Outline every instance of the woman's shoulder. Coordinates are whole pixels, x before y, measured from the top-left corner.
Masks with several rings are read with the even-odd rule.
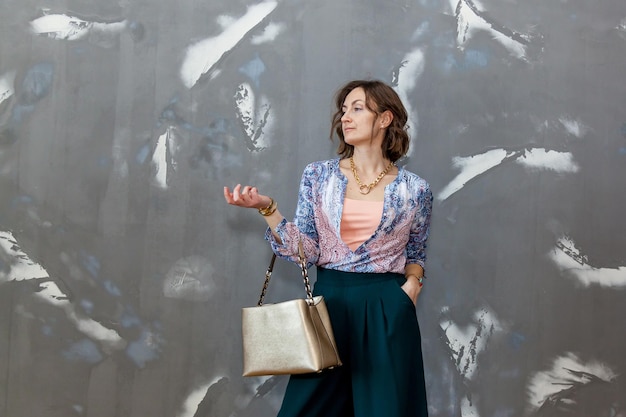
[[[323,160],[312,162],[307,165],[304,170],[304,175],[320,175],[324,173],[328,173],[333,172],[339,168],[339,158],[335,158],[333,159]]]
[[[423,178],[417,174],[413,172],[408,170],[405,166],[399,166],[399,176],[401,176],[401,180],[405,183],[411,188],[426,190],[430,191],[430,186],[428,182]]]
[[[332,158],[334,159],[321,160],[313,162],[311,162],[306,166],[309,167],[318,167],[330,169],[333,169],[339,166],[339,163],[340,159],[338,158]]]

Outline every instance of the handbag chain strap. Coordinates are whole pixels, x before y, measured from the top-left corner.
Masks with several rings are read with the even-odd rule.
[[[299,244],[298,263],[300,265],[302,277],[304,282],[305,289],[307,297],[307,302],[310,306],[314,304],[312,292],[310,285],[306,264],[307,264],[302,243],[300,240]]]
[[[264,284],[261,293],[260,298],[257,304],[257,306],[262,306],[266,293],[272,273],[274,265],[276,259],[276,255],[274,254],[273,254],[269,265],[267,270],[266,271]]]
[[[307,268],[306,264],[307,264],[302,243],[300,240],[298,251],[298,264],[300,267],[306,293],[307,299],[307,303],[312,306],[314,303],[312,292],[308,275]],[[276,258],[276,254],[273,254],[269,265],[267,270],[266,270],[264,283],[257,306],[262,306],[264,301],[265,296],[267,291],[273,270],[274,265]]]

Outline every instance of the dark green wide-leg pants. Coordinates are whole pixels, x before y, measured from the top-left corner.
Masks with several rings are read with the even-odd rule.
[[[325,297],[343,366],[317,374],[295,375],[290,378],[278,417],[427,417],[427,408],[420,333],[414,306],[410,298],[400,287],[406,278],[401,274],[350,273],[319,268],[314,293]]]

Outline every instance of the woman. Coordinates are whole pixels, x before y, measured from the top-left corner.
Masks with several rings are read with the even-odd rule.
[[[432,196],[428,182],[394,163],[408,152],[409,138],[406,132],[407,113],[395,90],[380,81],[352,81],[338,91],[336,97],[337,111],[333,117],[331,131],[339,137],[338,159],[311,163],[305,168],[301,182],[295,220],[289,223],[278,211],[276,202],[253,187],[237,185],[234,189],[224,188],[224,197],[229,204],[258,210],[269,226],[266,236],[274,252],[285,258],[296,260],[298,241],[302,241],[308,261],[318,266],[314,293],[325,297],[343,366],[323,373],[291,376],[278,417],[345,417],[406,417],[427,416],[427,409],[419,328],[414,307],[421,291],[432,204]]]

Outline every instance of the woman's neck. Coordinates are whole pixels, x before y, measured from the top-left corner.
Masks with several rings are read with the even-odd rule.
[[[389,159],[384,158],[380,149],[376,151],[370,150],[362,150],[355,148],[352,158],[359,171],[366,175],[376,175],[385,169],[390,163]]]

